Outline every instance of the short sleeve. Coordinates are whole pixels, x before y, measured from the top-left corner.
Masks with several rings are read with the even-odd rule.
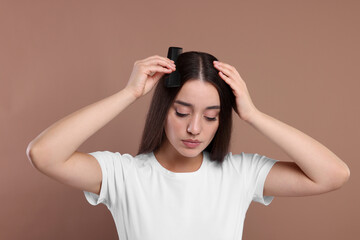
[[[101,168],[102,174],[102,181],[101,185],[100,194],[98,195],[94,193],[86,191],[83,191],[86,199],[91,205],[97,205],[101,203],[105,204],[109,209],[116,200],[116,196],[118,195],[117,191],[120,189],[116,189],[117,183],[121,178],[117,178],[115,173],[118,168],[121,167],[120,158],[121,154],[107,151],[99,151],[90,153],[89,154],[95,157],[99,164]],[[119,182],[118,185],[122,185]]]
[[[246,153],[243,154],[245,163],[243,164],[247,166],[246,176],[248,181],[248,192],[253,201],[260,203],[267,206],[271,203],[275,196],[263,196],[264,186],[266,178],[268,174],[273,166],[279,160],[272,159],[262,155],[256,154]]]

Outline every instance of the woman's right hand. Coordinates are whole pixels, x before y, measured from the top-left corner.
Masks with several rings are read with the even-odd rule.
[[[136,61],[134,64],[133,70],[131,74],[130,78],[125,88],[132,93],[133,93],[136,98],[138,98],[147,94],[164,74],[170,74],[171,72],[176,70],[174,62],[168,58],[163,57],[156,55],[144,59]]]

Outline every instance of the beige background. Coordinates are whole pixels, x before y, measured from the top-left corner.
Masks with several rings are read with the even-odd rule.
[[[1,199],[0,212],[0,239],[117,239],[117,233],[111,214],[103,204],[94,207],[87,203],[82,191],[62,184],[43,175],[32,167],[26,155],[26,147],[39,133],[61,118],[85,106],[111,95],[125,87],[135,61],[157,54],[166,57],[168,46],[183,47],[184,51],[204,51],[212,54],[220,60],[235,66],[247,84],[251,96],[258,109],[304,132],[324,144],[349,165],[351,172],[350,180],[339,190],[321,195],[302,197],[276,197],[268,207],[255,203],[251,204],[245,220],[243,239],[356,239],[359,235],[359,156],[359,81],[360,3],[354,0],[336,1],[178,1],[176,6],[173,1],[6,1],[0,0],[0,127],[1,135],[0,188]],[[85,152],[105,150],[136,154],[153,90],[128,108],[84,143],[78,150]],[[289,157],[278,147],[234,114],[234,129],[231,147],[232,153],[255,152],[276,159],[290,161]]]

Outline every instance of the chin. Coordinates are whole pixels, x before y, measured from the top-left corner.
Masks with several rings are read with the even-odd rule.
[[[199,148],[192,149],[184,147],[180,148],[182,149],[177,149],[179,153],[180,154],[185,157],[192,158],[192,157],[196,157],[204,150]]]

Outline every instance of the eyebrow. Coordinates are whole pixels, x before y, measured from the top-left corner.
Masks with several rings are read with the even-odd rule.
[[[175,100],[175,104],[176,103],[186,106],[191,107],[193,107],[193,105],[189,103],[179,100]],[[220,109],[220,106],[216,105],[214,106],[209,106],[205,108],[207,109]]]

